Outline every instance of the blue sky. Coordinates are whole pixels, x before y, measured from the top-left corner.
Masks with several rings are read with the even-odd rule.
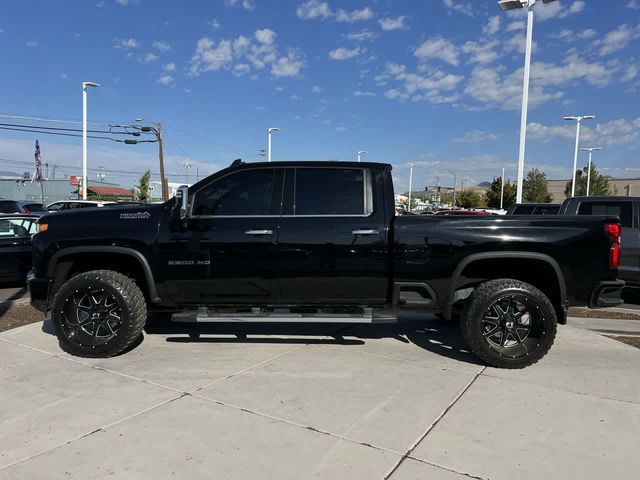
[[[5,2],[0,3],[1,113],[81,121],[81,81],[90,80],[104,85],[89,92],[89,119],[96,122],[128,122],[141,117],[164,123],[168,172],[180,173],[186,157],[198,166],[201,175],[215,171],[237,158],[257,162],[269,126],[283,129],[274,136],[273,159],[355,159],[357,150],[368,150],[367,160],[393,163],[397,191],[408,188],[408,162],[424,162],[413,171],[416,190],[440,177],[443,184],[451,183],[450,168],[469,185],[494,178],[503,166],[513,179],[517,160],[524,39],[524,11],[502,13],[494,1],[445,0],[365,1],[238,0],[180,1],[122,0]],[[594,159],[611,176],[640,177],[640,1],[562,0],[536,6],[527,167],[541,167],[551,179],[570,177],[575,125],[561,120],[564,115],[596,114],[598,119],[584,124],[582,146],[603,146]],[[130,186],[145,167],[158,172],[155,145],[127,146],[96,140],[90,142],[90,167],[105,165],[108,179]],[[81,164],[81,139],[0,131],[0,159],[32,162],[34,140],[39,137],[44,160],[74,167]],[[0,171],[29,169],[12,168],[0,160]]]

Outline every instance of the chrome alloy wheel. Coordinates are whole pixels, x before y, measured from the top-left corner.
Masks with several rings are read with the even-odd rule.
[[[62,322],[62,327],[68,339],[74,343],[85,346],[96,346],[105,344],[115,337],[122,323],[122,308],[112,294],[103,289],[86,289],[77,291],[66,299],[63,309]]]

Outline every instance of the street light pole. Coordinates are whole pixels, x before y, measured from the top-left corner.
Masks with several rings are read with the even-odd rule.
[[[589,196],[590,192],[590,178],[591,174],[592,156],[592,152],[595,151],[603,149],[600,147],[588,147],[580,149],[586,152],[587,150],[589,154],[588,159],[588,170],[587,179],[586,196]]]
[[[411,212],[411,207],[412,187],[412,182],[413,170],[414,164],[410,162],[410,174],[409,185],[408,204],[408,211]]]
[[[83,100],[83,124],[82,128],[83,150],[83,166],[82,196],[83,200],[87,199],[87,128],[87,87],[98,87],[101,85],[94,82],[82,82]]]
[[[500,210],[503,210],[504,191],[505,173],[505,168],[502,168],[501,188],[500,208]]]
[[[562,118],[565,120],[575,120],[577,125],[576,130],[575,148],[574,155],[573,169],[572,182],[571,197],[575,197],[576,174],[578,153],[579,147],[579,143],[580,129],[582,120],[586,120],[595,119],[595,115],[586,115],[584,116],[567,116]]]
[[[357,161],[360,162],[361,162],[361,156],[368,153],[367,151],[361,150],[363,151],[358,151],[357,156]]]
[[[281,130],[278,128],[273,127],[268,129],[268,162],[272,162],[272,132],[276,132]]]
[[[521,120],[519,144],[519,151],[517,175],[517,192],[516,203],[522,203],[523,191],[524,169],[528,105],[532,43],[534,15],[534,7],[537,0],[499,0],[498,5],[503,11],[527,7],[527,29],[525,49],[525,58],[522,101],[521,114]],[[546,4],[556,0],[541,0]]]

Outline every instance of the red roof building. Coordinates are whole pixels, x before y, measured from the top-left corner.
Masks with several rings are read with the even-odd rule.
[[[87,188],[87,192],[89,195],[93,194],[93,195],[114,197],[121,198],[133,198],[134,194],[128,190],[122,187],[100,186],[89,185]]]

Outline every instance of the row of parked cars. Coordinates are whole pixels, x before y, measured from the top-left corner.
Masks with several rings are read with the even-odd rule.
[[[107,207],[113,205],[131,204],[135,202],[124,202],[81,200],[66,200],[53,202],[45,207],[40,203],[29,201],[0,200],[0,283],[23,281],[31,267],[31,236],[37,232],[37,221],[40,216],[50,213],[80,208]]]

